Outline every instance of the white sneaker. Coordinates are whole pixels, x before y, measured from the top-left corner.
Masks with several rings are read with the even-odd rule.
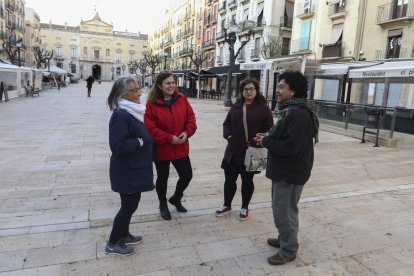
[[[249,217],[249,213],[248,209],[243,208],[240,210],[239,219],[242,221],[247,220]]]
[[[221,205],[216,211],[216,217],[221,217],[226,215],[230,213],[231,212],[231,208],[224,205]]]

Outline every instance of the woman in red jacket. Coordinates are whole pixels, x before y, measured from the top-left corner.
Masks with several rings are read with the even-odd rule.
[[[184,192],[192,178],[192,169],[189,157],[189,145],[188,138],[192,136],[195,132],[197,127],[194,113],[186,97],[176,90],[176,83],[173,74],[169,71],[163,71],[158,74],[156,81],[148,95],[144,122],[152,137],[155,145],[154,160],[157,172],[156,189],[160,204],[160,215],[166,220],[172,219],[167,204],[167,184],[169,175],[170,163],[175,167],[179,177],[174,195],[168,201],[180,212],[187,212],[187,209],[180,203]]]

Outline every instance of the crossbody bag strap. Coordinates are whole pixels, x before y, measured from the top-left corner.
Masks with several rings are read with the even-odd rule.
[[[247,114],[246,109],[246,105],[244,102],[243,107],[243,122],[245,135],[246,145],[248,142],[248,132],[247,121],[246,112]]]

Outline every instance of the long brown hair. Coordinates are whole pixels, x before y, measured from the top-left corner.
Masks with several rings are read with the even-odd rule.
[[[162,83],[163,81],[171,76],[173,77],[176,82],[176,79],[172,72],[170,71],[162,71],[157,75],[156,80],[151,89],[148,95],[147,100],[149,102],[154,102],[158,99],[163,99],[163,94],[161,89]]]

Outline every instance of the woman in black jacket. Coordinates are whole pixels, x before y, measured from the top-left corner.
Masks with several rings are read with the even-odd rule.
[[[246,220],[249,215],[248,206],[254,191],[254,186],[253,179],[255,172],[247,172],[244,162],[247,146],[258,147],[253,140],[256,133],[263,132],[267,132],[273,124],[273,117],[270,109],[267,105],[265,99],[259,90],[259,82],[254,79],[245,79],[240,84],[240,95],[235,104],[231,107],[223,124],[223,137],[228,141],[221,167],[224,169],[225,176],[224,191],[224,204],[219,207],[216,211],[216,216],[220,217],[230,213],[232,208],[231,204],[237,189],[236,182],[239,174],[242,180],[241,194],[242,192],[242,204],[239,216],[240,220]],[[243,106],[246,106],[246,116],[248,132],[247,144],[243,121]]]
[[[134,79],[130,77],[122,77],[116,80],[108,97],[108,106],[113,112],[109,125],[109,142],[112,155],[110,161],[110,178],[112,190],[120,194],[121,202],[121,207],[114,220],[112,231],[108,242],[105,248],[106,254],[126,255],[130,255],[134,253],[135,249],[128,245],[142,242],[142,236],[135,236],[129,233],[129,226],[132,215],[136,210],[141,197],[141,192],[154,190],[152,163],[152,138],[150,134],[143,123],[143,118],[145,110],[145,105],[140,104],[141,91]]]

